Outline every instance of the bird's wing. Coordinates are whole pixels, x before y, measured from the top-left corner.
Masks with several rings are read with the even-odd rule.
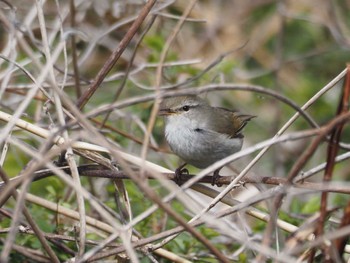
[[[228,136],[233,138],[238,137],[242,137],[241,131],[245,126],[249,120],[257,116],[250,115],[228,110],[228,109],[217,107],[215,107],[214,110],[216,117],[212,118],[212,122],[210,126],[215,128],[213,130],[219,133],[227,134]]]

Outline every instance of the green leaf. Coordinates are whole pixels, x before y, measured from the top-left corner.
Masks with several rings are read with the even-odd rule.
[[[310,214],[314,213],[318,211],[319,211],[320,207],[320,197],[318,196],[314,196],[305,204],[301,210],[301,213]]]

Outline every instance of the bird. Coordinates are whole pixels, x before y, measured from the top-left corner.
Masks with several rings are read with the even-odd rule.
[[[188,170],[184,168],[187,164],[203,169],[220,160],[241,150],[244,138],[242,131],[248,121],[257,116],[245,114],[219,107],[213,107],[206,101],[198,96],[191,95],[185,96],[176,96],[164,99],[161,103],[158,115],[165,117],[165,138],[171,149],[174,153],[182,159],[185,163],[175,170],[175,181],[182,173],[188,173]],[[221,167],[214,171],[212,184],[215,185],[219,175]]]

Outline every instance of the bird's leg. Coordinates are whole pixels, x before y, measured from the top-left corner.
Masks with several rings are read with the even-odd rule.
[[[212,184],[213,186],[218,185],[216,186],[220,187],[223,185],[218,183],[217,182],[217,181],[220,177],[219,173],[222,168],[221,166],[220,168],[214,171],[212,179]]]
[[[186,163],[185,163],[181,165],[175,170],[175,175],[174,180],[176,184],[180,185],[182,184],[181,175],[184,174],[189,174],[189,171],[185,168],[184,167],[188,164]]]

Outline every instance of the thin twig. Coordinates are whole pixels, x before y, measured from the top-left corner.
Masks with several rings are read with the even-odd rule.
[[[128,175],[122,171],[111,170],[99,165],[83,165],[76,168],[80,176],[100,178],[117,179],[131,179]],[[348,184],[340,183],[321,183],[309,182],[305,180],[299,183],[293,183],[292,188],[299,188],[315,192],[318,191],[324,191],[336,193],[350,194],[350,189]],[[260,184],[275,185],[286,184],[287,180],[285,178],[275,177],[264,177],[254,178],[247,177],[241,181],[237,186],[241,186],[247,184]],[[184,174],[180,175],[180,178],[176,177],[174,173],[162,173],[162,178],[178,182],[182,184],[194,177],[196,174]],[[35,172],[33,181],[38,181],[51,176],[55,174],[50,170],[46,169]],[[229,185],[236,176],[237,175],[228,175],[222,176],[216,180],[219,185]],[[203,184],[212,184],[213,178],[212,176],[206,176],[197,181],[197,183]],[[71,172],[69,167],[61,167],[59,168],[69,175]],[[9,182],[13,183],[21,178],[23,176],[19,176],[10,179]],[[146,178],[151,180],[155,179],[151,173],[146,173]],[[0,182],[0,190],[5,186],[5,182]]]
[[[335,159],[339,148],[339,144],[344,124],[345,123],[341,123],[333,129],[331,136],[329,144],[328,142],[327,155],[327,159],[323,182],[326,183],[332,180],[335,163]],[[350,66],[348,65],[347,69],[347,73],[344,84],[337,111],[337,116],[343,115],[349,112],[350,85]],[[318,236],[323,234],[323,230],[326,218],[327,210],[327,206],[328,192],[322,192],[321,199],[320,216],[315,234]],[[329,249],[323,249],[327,262],[330,262],[332,258],[329,251]],[[348,224],[349,220],[344,218],[342,227]],[[314,259],[315,249],[311,254],[309,259],[310,261]],[[344,243],[346,239],[340,242]]]
[[[45,250],[48,254],[50,258],[53,262],[60,262],[54,251],[52,249],[48,243],[45,237],[40,229],[30,214],[27,208],[23,206],[23,213],[27,220],[29,224],[38,238]],[[5,173],[1,167],[0,168],[0,176],[2,180],[6,183],[10,182],[9,181],[8,177]],[[13,197],[17,200],[18,200],[18,194],[14,189],[11,193]],[[5,258],[7,256],[6,253],[4,252]],[[10,232],[14,230],[10,228]],[[15,244],[12,244],[12,248],[13,246]],[[4,251],[6,250],[4,246]],[[0,260],[2,261],[0,262],[6,262],[4,261]],[[3,254],[0,255],[3,256]]]
[[[140,36],[134,49],[131,57],[128,63],[128,65],[121,82],[114,96],[113,101],[114,103],[118,99],[120,95],[126,84],[126,82],[129,76],[131,69],[133,65],[133,62],[136,56],[138,48],[139,48],[141,44],[143,39],[151,28],[156,18],[157,17],[153,15]],[[108,120],[109,116],[112,111],[108,111],[105,116],[103,121],[101,123],[101,127],[105,126],[106,121]]]
[[[329,133],[333,129],[344,122],[349,120],[350,116],[349,112],[346,114],[344,114],[334,119],[328,124],[321,129],[319,134],[294,164],[287,177],[287,181],[284,187],[289,187],[294,178],[298,175],[299,171],[303,168],[305,164],[310,158],[319,146],[321,142]],[[269,246],[271,243],[271,235],[275,227],[278,210],[280,208],[284,195],[285,194],[278,194],[275,198],[274,202],[273,211],[271,211],[271,219],[269,222],[265,231],[263,242],[264,245]]]
[[[76,45],[76,41],[75,36],[73,33],[71,36],[72,61],[74,74],[75,88],[77,98],[80,98],[82,93],[80,85],[80,77],[78,63]],[[74,0],[70,0],[70,19],[71,27],[74,28],[75,28],[76,24],[75,19],[75,5]]]
[[[118,60],[128,45],[131,40],[134,36],[144,20],[156,2],[156,0],[149,0],[144,6],[140,12],[137,18],[131,26],[126,34],[119,44],[119,46],[113,51],[111,55],[107,60],[96,76],[94,80],[86,91],[79,99],[77,102],[78,109],[82,109],[91,97],[101,84],[104,79]]]

